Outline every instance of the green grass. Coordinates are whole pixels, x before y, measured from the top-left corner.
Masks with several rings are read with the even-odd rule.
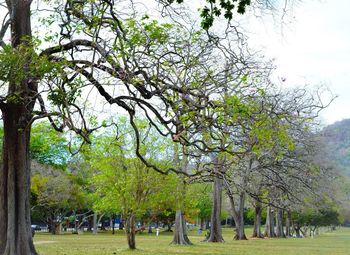
[[[194,231],[189,233],[190,239],[195,245],[190,246],[183,246],[169,245],[172,239],[172,235],[163,233],[159,236],[145,234],[137,235],[136,242],[138,250],[132,251],[128,250],[125,236],[121,232],[114,235],[110,233],[100,233],[96,236],[86,233],[80,235],[66,234],[55,236],[45,233],[37,233],[34,239],[36,248],[40,255],[104,255],[123,254],[162,255],[175,254],[198,255],[216,254],[225,255],[292,255],[346,255],[350,254],[350,228],[343,228],[333,232],[325,232],[313,239],[308,238],[302,239],[293,238],[285,239],[267,239],[261,240],[253,239],[246,241],[232,241],[233,232],[232,229],[223,229],[225,243],[212,243],[200,242],[205,238],[203,233],[201,237]],[[249,228],[247,235],[251,233]]]

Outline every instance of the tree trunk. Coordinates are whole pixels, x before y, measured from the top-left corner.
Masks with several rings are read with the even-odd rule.
[[[30,255],[37,254],[34,247],[32,238],[30,216],[30,157],[29,153],[30,135],[30,130],[31,126],[29,122],[32,116],[32,112],[35,100],[32,95],[37,91],[36,84],[33,83],[28,75],[19,83],[13,80],[9,80],[8,98],[7,103],[1,103],[1,107],[4,129],[3,154],[3,165],[0,174],[0,235],[1,239],[0,248],[0,255]],[[13,48],[25,43],[23,37],[31,37],[30,6],[31,1],[22,0],[12,1],[7,1],[11,22],[11,41]],[[23,67],[24,72],[28,69],[28,60]],[[13,72],[17,72],[19,70],[13,70]]]
[[[291,237],[292,235],[291,231],[292,219],[292,215],[290,210],[287,211],[286,226],[286,237]]]
[[[269,207],[268,205],[266,221],[265,236],[270,238],[275,237],[274,224],[274,219],[273,212],[270,205]]]
[[[304,238],[306,238],[307,234],[307,232],[308,228],[306,224],[304,224],[302,229],[300,229],[302,233]]]
[[[176,210],[175,225],[174,237],[173,238],[172,244],[185,245],[190,245],[192,244],[189,239],[187,235],[187,230],[186,223],[184,217],[184,216],[181,210]]]
[[[199,226],[200,224],[200,229],[203,230],[205,226],[206,221],[204,221],[206,220],[202,218],[201,217],[200,222]]]
[[[169,224],[165,224],[167,225],[167,229],[166,232],[173,232],[171,228],[172,228],[172,224],[171,223],[167,223]]]
[[[295,224],[297,225],[294,225],[294,228],[296,235],[297,238],[302,238],[301,231],[301,226],[299,224]]]
[[[93,217],[93,234],[96,235],[97,233],[97,226],[98,228],[97,220],[97,216],[98,216],[96,212],[94,212]]]
[[[94,221],[93,217],[94,213],[93,215],[89,215],[88,218],[88,226],[87,230],[88,232],[92,232],[92,230],[94,225]]]
[[[126,220],[125,225],[125,232],[126,232],[129,249],[133,250],[136,249],[135,235],[136,231],[135,226],[135,217],[133,213],[130,213]]]
[[[255,208],[254,225],[252,237],[259,238],[264,238],[264,236],[261,231],[261,221],[262,207],[260,202],[258,201],[256,201]]]
[[[214,178],[213,191],[213,203],[211,219],[210,232],[209,237],[205,240],[208,242],[223,242],[224,240],[222,236],[221,222],[220,218],[221,214],[221,205],[222,181],[219,177],[215,176]]]
[[[277,210],[276,208],[276,237],[285,237],[284,231],[283,228],[283,210],[278,208]]]
[[[114,220],[112,217],[110,220],[110,225],[112,229],[112,233],[114,236],[115,232],[115,229]]]
[[[61,226],[60,222],[58,222],[54,219],[56,218],[53,214],[49,220],[50,230],[50,231],[52,235],[60,234],[61,230]]]
[[[231,207],[232,213],[235,223],[235,227],[236,227],[235,231],[236,233],[234,237],[234,240],[247,240],[244,229],[244,206],[245,196],[245,192],[241,192],[239,199],[240,197],[240,199],[238,207],[238,211],[236,211],[236,209],[234,205],[233,197],[230,197]]]
[[[54,225],[54,234],[57,235],[61,233],[61,223],[59,222],[55,222]]]
[[[210,229],[210,220],[206,220],[205,225],[205,229],[208,230]]]
[[[25,114],[25,107],[10,105],[6,105],[3,111],[4,134],[3,149],[3,166],[0,175],[0,235],[1,239],[0,246],[0,255],[27,255],[36,254],[33,243],[32,238],[30,216],[30,166],[29,147],[30,133],[29,129],[21,129],[21,119]]]

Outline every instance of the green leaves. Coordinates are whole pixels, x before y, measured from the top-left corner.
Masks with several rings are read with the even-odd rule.
[[[162,44],[166,43],[169,37],[169,33],[175,25],[164,23],[166,24],[159,24],[157,20],[152,20],[150,21],[148,16],[144,16],[139,23],[135,20],[131,18],[126,20],[124,23],[124,28],[127,33],[128,39],[130,46],[134,47],[140,45],[138,46],[153,45]]]
[[[233,16],[235,11],[240,14],[244,14],[246,12],[246,8],[251,4],[251,0],[218,0],[220,1],[214,0],[205,0],[210,5],[205,5],[201,10],[200,15],[202,19],[201,21],[201,25],[203,29],[208,30],[213,24],[215,17],[220,17],[224,13],[224,18],[229,21],[233,19]],[[168,0],[166,1],[168,4],[172,4],[175,2],[179,4],[183,3],[185,0]],[[203,2],[202,0],[199,2]]]
[[[84,83],[81,77],[76,77],[73,81],[66,84],[66,86],[57,87],[50,90],[48,94],[48,100],[49,100],[55,105],[59,106],[65,103],[71,104],[75,103],[76,99],[81,95],[81,88],[83,87]]]
[[[62,64],[58,62],[53,62],[48,60],[46,56],[39,56],[36,52],[37,47],[40,45],[40,41],[32,38],[26,43],[22,43],[18,48],[13,48],[9,45],[6,45],[0,52],[0,80],[7,82],[11,82],[16,84],[20,84],[24,79],[40,80],[46,75],[56,75],[61,70]]]
[[[58,133],[51,127],[49,123],[43,122],[38,122],[32,127],[30,149],[31,157],[35,159],[40,163],[57,167],[57,168],[64,169],[67,165],[70,158],[70,153],[68,147],[68,143],[62,134]]]

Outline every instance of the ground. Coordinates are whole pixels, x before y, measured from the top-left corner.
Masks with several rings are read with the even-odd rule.
[[[172,254],[195,255],[207,255],[211,254],[222,255],[298,255],[346,255],[350,254],[350,228],[342,228],[336,231],[330,232],[323,231],[320,236],[316,236],[314,239],[309,238],[303,239],[292,238],[286,239],[271,239],[259,240],[253,239],[246,241],[232,241],[233,229],[223,229],[225,243],[211,243],[201,242],[204,238],[204,232],[201,236],[195,231],[190,231],[190,240],[195,244],[192,246],[181,246],[169,245],[172,239],[171,233],[162,233],[158,236],[145,234],[137,235],[136,241],[138,250],[130,252],[127,248],[127,242],[125,237],[121,232],[114,235],[110,233],[100,233],[96,236],[87,233],[80,235],[67,234],[55,236],[45,233],[36,233],[34,240],[37,250],[40,255],[107,255],[119,254],[166,255]],[[247,232],[250,234],[250,228]]]

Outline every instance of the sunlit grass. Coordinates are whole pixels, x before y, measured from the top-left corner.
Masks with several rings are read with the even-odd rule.
[[[195,230],[189,233],[190,238],[194,245],[190,246],[181,246],[169,245],[172,239],[171,233],[163,233],[159,236],[145,234],[137,235],[136,241],[137,245],[137,250],[133,251],[128,250],[125,236],[120,232],[115,235],[108,233],[99,233],[97,236],[87,233],[80,235],[67,234],[55,236],[45,233],[37,233],[34,239],[37,251],[42,255],[83,255],[142,254],[163,255],[174,254],[203,255],[209,254],[252,255],[275,255],[279,254],[286,255],[346,255],[350,254],[350,228],[343,228],[333,232],[324,232],[313,239],[309,238],[301,239],[294,238],[284,239],[267,239],[261,240],[253,239],[246,241],[232,241],[233,229],[224,229],[224,233],[225,243],[211,243],[201,242],[204,238],[204,233],[199,236]],[[248,234],[251,234],[248,228]]]

